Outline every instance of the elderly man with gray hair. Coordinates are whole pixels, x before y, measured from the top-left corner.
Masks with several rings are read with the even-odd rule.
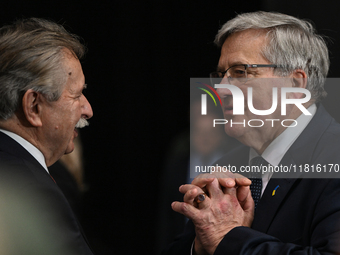
[[[0,28],[0,202],[1,206],[0,215],[1,232],[0,249],[0,254],[92,254],[80,226],[67,201],[48,171],[48,167],[54,163],[63,155],[71,152],[74,148],[73,141],[78,134],[76,128],[81,128],[88,125],[87,121],[93,114],[91,106],[82,92],[86,87],[84,75],[79,60],[83,57],[85,49],[76,36],[69,33],[60,25],[43,19],[32,18],[18,21]]]
[[[277,172],[262,172],[260,176],[253,177],[251,186],[244,180],[230,178],[218,178],[208,174],[198,177],[190,184],[182,185],[179,190],[184,194],[184,202],[173,202],[172,208],[190,219],[184,234],[170,246],[163,254],[332,254],[340,254],[340,180],[336,178],[325,178],[321,175],[308,175],[314,169],[330,171],[332,166],[340,166],[340,126],[326,111],[320,103],[326,94],[324,86],[329,66],[328,50],[322,37],[317,35],[313,27],[309,22],[279,13],[260,12],[242,14],[224,24],[217,34],[215,42],[221,49],[221,54],[216,71],[211,74],[217,89],[222,101],[222,108],[226,122],[225,129],[227,134],[239,140],[243,145],[224,156],[216,163],[220,166],[235,166],[240,169],[250,166],[265,166],[272,169],[281,169],[290,166],[298,173],[293,175]],[[251,97],[252,101],[241,110],[243,114],[235,114],[235,91],[243,93],[245,102]],[[293,103],[284,105],[285,115],[281,111],[282,101],[277,100],[277,108],[272,107],[274,99],[273,87],[277,88],[278,95],[298,104]],[[247,125],[255,120],[264,125]],[[283,125],[285,119],[291,120],[291,125]]]

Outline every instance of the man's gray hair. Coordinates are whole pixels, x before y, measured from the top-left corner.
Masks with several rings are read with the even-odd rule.
[[[66,31],[62,26],[47,20],[35,18],[29,19],[19,20],[12,24],[0,28],[0,120],[5,120],[10,118],[21,105],[22,97],[28,89],[32,89],[43,94],[50,101],[55,101],[59,99],[67,80],[66,70],[64,69],[63,58],[67,48],[76,58],[81,59],[85,52],[85,48],[79,41],[78,37]]]
[[[258,29],[266,31],[267,42],[266,46],[262,49],[262,55],[271,63],[283,67],[275,69],[275,74],[281,76],[287,76],[295,70],[300,69],[304,70],[308,77],[307,89],[311,92],[312,98],[320,102],[327,94],[324,88],[325,81],[329,67],[329,58],[327,46],[322,36],[316,34],[316,32],[311,23],[288,15],[277,13],[258,11],[260,12],[247,13],[241,14],[224,24],[216,36],[215,42],[220,48],[228,36],[234,33],[250,29]],[[251,63],[255,65],[260,63]]]

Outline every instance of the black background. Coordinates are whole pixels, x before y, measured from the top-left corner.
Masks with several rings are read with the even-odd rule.
[[[9,23],[18,18],[38,17],[50,19],[64,25],[68,30],[81,36],[84,40],[89,50],[82,64],[88,87],[85,93],[93,108],[94,116],[90,121],[91,126],[81,131],[86,167],[86,179],[89,189],[84,198],[83,216],[81,220],[96,254],[153,254],[155,245],[157,206],[160,197],[158,184],[165,156],[171,142],[177,134],[189,126],[188,116],[189,100],[189,77],[207,77],[208,73],[214,70],[219,56],[219,51],[213,44],[214,37],[219,27],[237,13],[259,10],[278,11],[313,20],[319,32],[331,38],[331,67],[330,76],[335,77],[339,76],[340,60],[340,42],[338,14],[330,1],[313,1],[272,1],[205,1],[201,0],[165,1],[72,1],[2,1],[0,7],[0,25]],[[325,103],[329,111],[338,119],[337,100],[338,87],[328,88],[331,93],[329,99]]]

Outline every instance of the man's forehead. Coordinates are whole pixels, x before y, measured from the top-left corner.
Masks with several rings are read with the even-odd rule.
[[[222,46],[221,50],[221,54],[219,63],[219,67],[225,68],[225,65],[248,64],[255,64],[251,62],[258,60],[257,59],[261,62],[263,58],[262,54],[262,50],[267,41],[266,32],[268,31],[262,30],[248,29],[240,32],[236,32],[227,37]]]
[[[241,32],[236,32],[227,37],[222,46],[222,50],[235,51],[242,49],[254,48],[258,46],[263,46],[264,42],[265,44],[267,40],[267,34],[265,30],[261,30],[249,29],[248,30],[240,31]]]

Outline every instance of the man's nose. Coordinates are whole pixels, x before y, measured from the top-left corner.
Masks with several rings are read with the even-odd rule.
[[[83,117],[87,119],[91,118],[93,115],[93,113],[92,108],[90,104],[85,96],[83,96],[82,113]]]
[[[226,98],[228,96],[232,96],[232,93],[230,89],[226,88],[217,88],[216,90],[220,97],[222,98]],[[224,85],[222,84],[226,85],[230,84],[227,78],[225,76],[220,83],[219,85]]]

